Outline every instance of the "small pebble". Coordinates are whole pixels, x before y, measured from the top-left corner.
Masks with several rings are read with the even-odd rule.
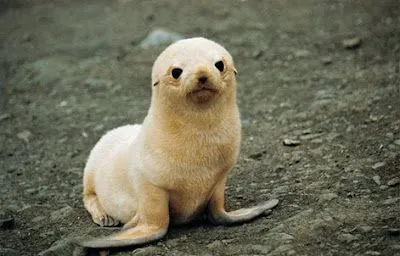
[[[355,128],[355,126],[353,125],[349,125],[346,130],[346,132],[350,132],[354,130]]]
[[[396,203],[400,200],[400,197],[393,197],[395,198],[390,198],[383,201],[383,204],[386,205],[390,205]]]
[[[393,178],[387,182],[387,185],[392,187],[397,185],[400,184],[400,178],[398,177],[394,177],[396,178]]]
[[[250,154],[249,158],[257,160],[259,160],[268,152],[265,150],[262,151],[251,155]]]
[[[323,139],[319,138],[315,138],[317,139],[312,139],[310,142],[314,144],[322,144],[323,143]]]
[[[264,51],[262,50],[258,50],[254,52],[253,53],[252,57],[256,59],[260,58],[264,53]]]
[[[372,113],[369,117],[369,121],[371,122],[375,122],[379,120],[379,117],[375,115],[372,115]]]
[[[167,245],[167,247],[173,248],[178,246],[178,245],[188,239],[186,238],[188,237],[184,236],[179,238],[167,240],[165,244]]]
[[[280,237],[280,239],[284,241],[285,240],[294,240],[294,237],[292,235],[285,233],[279,233]]]
[[[321,194],[319,198],[322,201],[330,201],[338,197],[339,196],[335,193],[328,192],[328,193]]]
[[[362,233],[367,233],[373,230],[373,227],[369,226],[362,226],[358,229],[360,229],[360,231],[364,232]]]
[[[366,250],[365,255],[380,255],[382,254],[376,251],[367,251]]]
[[[32,133],[30,131],[26,130],[23,131],[17,134],[17,137],[22,140],[26,142],[27,143],[29,143],[29,140],[32,135]]]
[[[10,116],[9,114],[3,114],[1,115],[0,116],[0,121],[5,120],[11,117]],[[400,144],[400,139],[399,142]]]
[[[400,139],[398,139],[393,142],[396,146],[397,145],[400,146]]]
[[[394,134],[391,132],[389,132],[385,134],[387,136],[385,137],[393,138]],[[398,140],[399,142],[400,144],[400,139]]]
[[[277,172],[285,170],[285,167],[283,165],[279,164],[274,167],[274,171]]]
[[[213,241],[214,242],[207,244],[209,245],[206,245],[207,248],[213,250],[211,249],[215,249],[223,246],[223,244],[220,240],[217,240]]]
[[[104,125],[102,124],[100,124],[96,126],[92,129],[95,131],[100,131],[104,129]]]
[[[352,37],[354,38],[349,38],[342,41],[342,45],[343,45],[345,49],[355,49],[359,47],[360,47],[361,43],[361,39],[358,37]]]
[[[299,140],[289,139],[284,139],[283,141],[283,145],[288,146],[293,146],[291,147],[295,146],[300,145],[300,141]]]
[[[384,162],[379,162],[375,164],[372,166],[372,169],[377,170],[385,166],[387,164]]]
[[[67,206],[65,207],[60,209],[52,212],[50,217],[52,221],[60,220],[65,218],[70,215],[73,211],[73,208],[69,206]]]
[[[43,221],[47,218],[43,216],[36,216],[38,217],[34,217],[31,221],[31,222],[36,223],[38,223]]]
[[[381,179],[379,175],[374,175],[376,176],[372,176],[374,177],[372,178],[374,182],[378,185],[381,185]]]
[[[382,190],[385,190],[389,187],[385,185],[381,185],[379,188]]]
[[[349,233],[342,233],[344,234],[340,234],[338,238],[340,241],[344,242],[349,243],[353,241],[358,239],[357,237]]]
[[[303,57],[307,57],[311,55],[311,52],[307,50],[299,50],[294,53],[296,57],[303,58]]]

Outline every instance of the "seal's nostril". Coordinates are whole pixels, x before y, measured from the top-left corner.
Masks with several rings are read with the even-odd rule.
[[[206,77],[208,76],[203,75],[199,77],[198,80],[199,82],[204,83],[206,82],[208,78]]]

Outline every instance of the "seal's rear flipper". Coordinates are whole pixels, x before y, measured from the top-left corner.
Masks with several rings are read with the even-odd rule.
[[[229,212],[227,212],[223,209],[219,209],[218,211],[209,211],[208,217],[210,221],[215,224],[230,225],[238,224],[249,221],[263,214],[267,214],[271,213],[271,209],[276,207],[280,201],[276,199],[272,199],[255,206],[247,208],[244,208]]]
[[[167,228],[154,227],[148,226],[138,226],[123,231],[115,235],[105,237],[86,241],[81,242],[80,245],[86,248],[109,248],[129,246],[138,245],[149,243],[160,239],[165,236],[167,232]]]
[[[209,220],[215,224],[228,225],[232,225],[241,223],[249,221],[265,213],[267,213],[278,205],[279,201],[278,199],[272,199],[255,206],[248,208],[244,208],[229,212],[226,211],[224,205],[225,200],[224,195],[226,177],[225,177],[216,185],[216,189],[210,199],[208,205],[208,216]]]

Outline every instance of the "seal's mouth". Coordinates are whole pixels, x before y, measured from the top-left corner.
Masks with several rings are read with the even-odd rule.
[[[195,94],[201,92],[207,92],[216,93],[217,91],[217,89],[208,87],[202,87],[200,88],[196,88],[191,91],[190,94]]]
[[[218,92],[218,90],[214,88],[211,88],[207,86],[202,86],[204,87],[198,87],[190,91],[188,95],[194,102],[202,104],[211,101]]]

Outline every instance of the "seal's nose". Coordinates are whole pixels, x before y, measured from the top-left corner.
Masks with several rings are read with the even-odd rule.
[[[208,77],[204,75],[203,75],[199,77],[198,80],[199,82],[203,84],[207,81]]]

